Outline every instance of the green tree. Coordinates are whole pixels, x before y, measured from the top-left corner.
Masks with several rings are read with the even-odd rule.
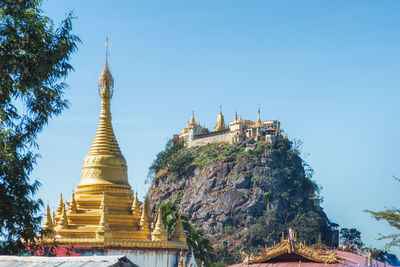
[[[24,248],[24,241],[33,242],[39,226],[40,220],[38,213],[42,205],[42,200],[33,198],[40,185],[37,180],[31,181],[29,177],[38,157],[36,140],[37,136],[52,117],[60,114],[68,105],[68,101],[63,98],[63,93],[67,86],[63,80],[73,68],[69,63],[70,55],[76,51],[79,38],[71,33],[73,15],[69,13],[59,27],[55,27],[51,19],[43,14],[41,8],[41,0],[1,0],[0,5],[0,231],[0,240],[2,240],[0,247],[0,254],[14,254]]]
[[[216,260],[216,256],[209,240],[204,237],[204,230],[195,228],[190,222],[189,216],[185,214],[181,214],[181,218],[182,224],[187,236],[187,244],[189,249],[193,251],[196,259],[204,262],[208,267]],[[171,237],[175,229],[177,221],[179,209],[178,203],[175,201],[168,200],[161,205],[162,214],[164,223],[168,232]]]
[[[364,212],[370,213],[375,219],[379,221],[382,220],[387,222],[398,230],[400,230],[400,209],[396,208],[391,208],[393,209],[388,209],[381,211],[377,211],[365,210]],[[392,233],[394,234],[383,235],[378,239],[381,240],[387,239],[391,241],[385,245],[388,249],[392,247],[400,247],[400,233]],[[396,177],[392,177],[398,181],[400,181],[400,179]]]
[[[361,239],[361,232],[354,228],[349,229],[347,228],[342,228],[340,231],[340,233],[341,243],[344,244],[348,243],[356,245],[359,248],[363,247],[364,244]]]

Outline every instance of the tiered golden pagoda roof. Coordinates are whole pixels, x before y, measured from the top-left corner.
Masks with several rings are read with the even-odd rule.
[[[181,225],[176,228],[180,232],[176,239],[169,238],[164,226],[160,210],[156,223],[151,212],[148,198],[142,205],[137,198],[137,192],[134,197],[128,181],[126,160],[122,154],[114,134],[111,119],[111,99],[113,95],[114,81],[108,66],[107,55],[106,62],[98,81],[101,104],[100,120],[95,137],[88,154],[83,161],[81,180],[71,198],[67,201],[68,207],[64,204],[62,195],[55,215],[51,219],[51,213],[48,207],[43,227],[45,236],[41,243],[46,244],[55,242],[59,245],[66,245],[99,247],[110,246],[158,248],[186,248],[186,237],[182,238]]]

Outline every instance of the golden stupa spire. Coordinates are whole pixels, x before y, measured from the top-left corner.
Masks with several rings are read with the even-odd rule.
[[[56,210],[56,215],[55,219],[58,221],[60,219],[62,212],[62,211],[64,208],[64,204],[63,200],[62,193],[60,193],[60,197],[58,206]]]
[[[82,192],[88,192],[92,191],[99,192],[105,191],[110,192],[114,190],[113,192],[117,191],[121,194],[125,194],[132,195],[131,187],[129,186],[127,174],[127,166],[125,158],[122,154],[113,131],[111,111],[111,100],[114,90],[114,81],[108,66],[108,39],[106,45],[106,54],[105,65],[101,74],[98,80],[98,88],[101,101],[101,106],[100,117],[97,131],[95,137],[88,154],[84,160],[82,170],[81,180],[76,191],[77,196]]]
[[[137,196],[137,192],[135,192],[135,196],[134,200],[132,204],[132,209],[131,207],[133,215],[135,216],[138,221],[140,221],[141,217],[140,208],[141,206]]]
[[[260,116],[260,107],[258,107],[258,116],[256,124],[259,125],[261,125],[262,124]]]
[[[225,129],[225,124],[224,117],[222,113],[222,105],[220,105],[220,111],[217,118],[217,123],[215,127],[214,126],[214,131],[220,131]]]
[[[76,204],[75,195],[73,191],[72,195],[70,203],[69,201],[68,213],[76,213],[77,211],[77,202]]]
[[[49,231],[53,230],[53,223],[52,219],[49,205],[47,205],[46,212],[45,220],[44,220],[42,228],[44,230],[51,230]]]
[[[151,235],[153,240],[165,241],[168,240],[168,233],[166,229],[165,228],[162,217],[161,206],[158,210],[157,219],[157,223],[156,221],[155,227]]]
[[[186,236],[181,220],[181,215],[182,214],[178,213],[178,219],[177,223],[176,228],[173,234],[173,238],[174,238],[179,241],[184,242],[186,242]]]
[[[237,111],[235,111],[234,120],[234,122],[237,122],[238,120]]]
[[[58,231],[64,228],[67,228],[68,226],[68,218],[66,214],[65,207],[64,207],[62,211],[62,213],[57,225],[56,229],[54,230]]]
[[[148,212],[146,210],[146,205],[147,199],[145,199],[145,201],[142,207],[142,212],[140,222],[141,229],[145,231],[149,231],[150,227],[150,224],[148,216]]]
[[[57,226],[56,225],[56,218],[55,220],[56,215],[54,211],[53,211],[52,215],[52,219],[53,227]]]
[[[194,114],[194,110],[192,110],[192,114],[191,119],[189,123],[191,125],[197,125],[196,121],[195,120]]]

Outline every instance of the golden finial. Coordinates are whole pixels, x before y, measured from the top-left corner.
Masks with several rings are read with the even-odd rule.
[[[260,116],[260,107],[258,107],[258,116],[256,124],[259,125],[261,125],[262,124]]]
[[[68,211],[70,213],[76,213],[77,211],[77,204],[75,198],[74,191],[72,194],[71,200],[69,204]]]
[[[65,206],[62,211],[62,213],[57,225],[56,229],[54,230],[59,231],[61,229],[69,227],[68,226],[68,218],[66,213]]]
[[[61,215],[64,208],[64,204],[62,196],[62,193],[60,193],[60,197],[58,206],[56,210],[57,211],[56,216],[57,221],[59,220]]]
[[[182,214],[178,213],[178,217],[177,224],[175,230],[173,234],[173,238],[174,238],[180,241],[181,242],[186,242],[186,236],[181,220],[181,215]]]
[[[281,243],[285,240],[285,236],[283,230],[282,232],[281,239]]]
[[[157,217],[157,221],[155,225],[154,229],[151,235],[153,240],[165,241],[168,240],[168,233],[165,228],[163,221],[161,209],[161,206],[158,210]]]
[[[99,94],[102,100],[103,99],[108,99],[112,98],[114,87],[114,81],[108,66],[108,46],[110,45],[108,42],[108,35],[106,38],[106,45],[105,43],[106,48],[105,65],[101,74],[98,80]]]
[[[150,226],[148,218],[146,208],[146,204],[147,200],[146,198],[142,207],[142,212],[140,221],[140,225],[142,229],[142,230],[149,231],[150,227],[148,226]]]
[[[214,131],[219,131],[224,130],[226,129],[225,124],[224,117],[222,113],[222,105],[220,105],[220,111],[217,118],[217,123],[214,128]]]
[[[56,215],[54,211],[53,210],[52,216],[52,220],[54,228],[56,225],[56,218],[55,220]]]
[[[152,215],[150,204],[150,202],[146,196],[146,201],[144,203],[146,213],[148,220],[150,223],[154,222],[154,219]]]
[[[137,220],[140,220],[141,218],[140,210],[140,206],[141,206],[137,196],[137,192],[135,192],[135,195],[134,200],[132,204],[132,212],[134,216],[135,216]]]
[[[235,111],[234,120],[236,123],[238,120],[237,111]]]
[[[50,208],[49,205],[47,205],[46,212],[45,220],[44,220],[42,229],[45,230],[53,230],[53,224],[51,216]]]

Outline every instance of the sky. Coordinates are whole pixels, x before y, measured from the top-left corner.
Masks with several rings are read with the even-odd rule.
[[[83,40],[77,53],[72,56],[71,62],[75,69],[66,80],[69,86],[64,96],[71,102],[70,108],[50,122],[38,139],[41,157],[31,177],[43,183],[38,196],[53,209],[57,207],[60,191],[68,199],[80,180],[82,161],[88,152],[97,128],[100,104],[97,88],[97,80],[104,65],[105,37],[109,35],[110,49],[110,66],[115,82],[115,92],[112,101],[113,126],[119,144],[128,164],[129,183],[142,199],[149,185],[144,184],[148,168],[167,140],[184,128],[194,108],[197,122],[210,128],[214,125],[221,105],[226,121],[232,120],[235,110],[245,119],[256,120],[259,105],[262,120],[278,119],[289,138],[303,141],[304,159],[315,169],[315,180],[322,186],[323,208],[332,221],[346,228],[354,227],[361,231],[363,241],[368,246],[383,248],[385,242],[376,240],[380,233],[387,234],[395,231],[387,223],[376,221],[362,210],[368,209],[375,210],[400,206],[399,195],[400,184],[392,176],[400,176],[399,154],[400,80],[400,1],[384,1],[310,1],[235,1],[89,1],[73,0],[55,1],[45,0],[42,7],[57,26],[69,11],[74,11],[73,32]],[[398,256],[400,250],[393,250]]]

